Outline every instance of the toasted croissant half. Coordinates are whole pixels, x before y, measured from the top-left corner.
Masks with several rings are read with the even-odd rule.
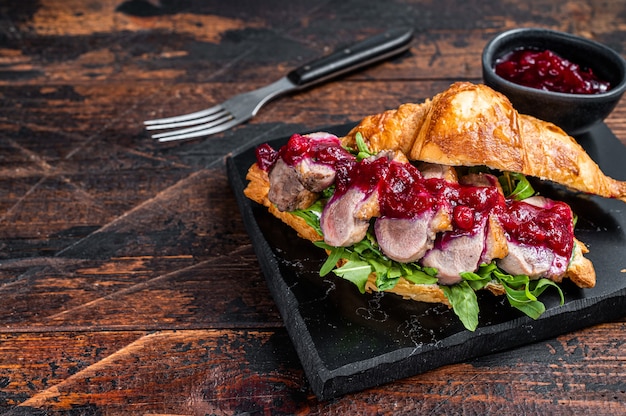
[[[344,145],[354,147],[356,134],[361,133],[369,147],[374,152],[387,149],[400,150],[410,159],[452,166],[471,166],[482,165],[503,171],[516,172],[561,184],[573,190],[626,201],[626,182],[616,180],[605,175],[579,144],[556,125],[517,112],[505,96],[484,85],[460,82],[454,84],[447,90],[420,104],[403,104],[398,108],[364,118],[342,141]]]

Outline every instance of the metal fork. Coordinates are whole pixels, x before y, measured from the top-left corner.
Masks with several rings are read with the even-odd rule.
[[[246,121],[255,116],[261,107],[272,99],[284,94],[300,90],[352,71],[394,56],[408,49],[413,35],[413,30],[409,28],[395,28],[311,62],[297,68],[273,83],[253,91],[237,95],[216,106],[196,112],[178,116],[144,121],[147,130],[170,130],[151,136],[161,142],[175,141],[210,135],[222,132]]]

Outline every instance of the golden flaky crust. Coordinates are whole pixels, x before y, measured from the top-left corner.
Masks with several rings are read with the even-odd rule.
[[[569,278],[573,283],[582,288],[594,288],[596,281],[596,275],[594,267],[591,261],[583,256],[583,254],[588,252],[587,247],[579,240],[575,239],[575,245],[572,257],[565,276]]]
[[[353,146],[356,132],[361,133],[372,151],[391,149],[401,149],[410,159],[455,166],[485,165],[493,169],[516,172],[561,184],[573,190],[626,201],[626,182],[616,180],[606,176],[578,143],[557,126],[517,112],[505,96],[484,85],[461,82],[454,84],[447,90],[420,104],[403,104],[398,109],[367,117],[342,140],[345,145]]]
[[[385,291],[401,296],[404,299],[432,303],[442,303],[450,306],[449,302],[441,288],[437,284],[427,285],[417,285],[408,281],[402,277],[401,277],[393,288]],[[366,290],[370,292],[378,291],[376,284],[376,274],[371,273],[366,284]]]

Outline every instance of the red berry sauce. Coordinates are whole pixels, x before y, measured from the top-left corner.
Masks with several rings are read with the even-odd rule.
[[[320,134],[314,137],[310,137],[298,134],[294,134],[290,138],[286,145],[282,147],[277,151],[272,148],[269,144],[263,144],[257,147],[256,152],[257,165],[264,171],[269,171],[279,157],[289,166],[294,166],[304,159],[310,157],[314,162],[333,166],[344,161],[355,159],[350,153],[341,147],[341,142],[336,136],[330,135],[325,136]]]
[[[603,93],[609,90],[611,86],[609,82],[599,79],[593,72],[591,68],[585,68],[564,58],[549,50],[523,49],[518,49],[497,60],[495,67],[496,74],[509,81],[524,86],[554,92],[580,94],[596,94]]]

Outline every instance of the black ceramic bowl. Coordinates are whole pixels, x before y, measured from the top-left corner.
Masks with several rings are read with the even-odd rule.
[[[516,110],[523,114],[531,115],[543,120],[552,122],[571,135],[579,135],[587,131],[595,124],[605,119],[615,107],[626,89],[626,62],[623,57],[611,49],[599,43],[567,33],[544,29],[530,28],[523,28],[503,32],[494,38],[485,46],[482,56],[483,79],[485,84],[507,96]],[[610,82],[611,86],[607,92],[596,94],[577,94],[552,92],[519,85],[502,78],[495,71],[495,64],[498,59],[511,52],[521,48],[549,49],[569,61],[579,64],[581,68],[590,68],[599,78]]]

